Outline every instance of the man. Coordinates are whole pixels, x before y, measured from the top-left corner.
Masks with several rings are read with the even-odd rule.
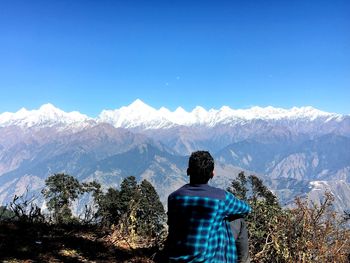
[[[237,256],[235,242],[231,229],[230,223],[227,219],[235,215],[242,215],[248,213],[251,209],[247,204],[237,199],[230,193],[221,189],[215,188],[208,185],[208,181],[214,176],[214,160],[208,151],[196,151],[190,157],[187,173],[190,177],[190,182],[168,196],[168,216],[169,234],[168,238],[169,262],[191,262],[222,263],[226,262],[233,263],[237,262]]]

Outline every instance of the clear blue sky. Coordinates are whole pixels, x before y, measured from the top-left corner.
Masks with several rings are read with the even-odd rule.
[[[198,104],[208,109],[227,105],[233,108],[246,108],[254,105],[284,107],[311,105],[322,110],[346,114],[350,114],[350,1],[294,0],[262,1],[258,0],[230,1],[208,1],[126,0],[122,1],[90,0],[29,1],[3,0],[0,4],[0,112],[16,111],[22,107],[33,109],[49,102],[66,111],[76,110],[94,117],[103,109],[114,109],[129,104],[137,98],[157,108],[165,106],[173,111],[178,105],[190,110]]]

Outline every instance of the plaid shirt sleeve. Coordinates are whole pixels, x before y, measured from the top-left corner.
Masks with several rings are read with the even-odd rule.
[[[225,210],[226,216],[229,216],[241,214],[246,214],[250,212],[251,210],[250,206],[246,203],[238,199],[232,194],[226,191]]]

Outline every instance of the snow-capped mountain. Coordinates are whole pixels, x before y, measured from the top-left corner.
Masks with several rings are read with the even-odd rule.
[[[99,116],[98,121],[111,123],[116,127],[134,128],[141,127],[145,129],[149,129],[170,128],[178,125],[187,126],[202,126],[213,127],[219,125],[232,125],[247,122],[254,120],[304,120],[313,121],[320,118],[324,121],[336,120],[341,121],[343,116],[339,114],[323,112],[312,107],[306,107],[286,109],[276,108],[270,106],[265,108],[259,107],[253,107],[249,109],[241,109],[235,110],[223,105],[220,109],[211,109],[207,111],[202,107],[198,106],[189,113],[180,107],[173,112],[163,107],[157,110],[144,103],[140,100],[137,100],[128,106],[115,110],[104,110]]]
[[[165,110],[158,111],[144,103],[140,100],[136,100],[131,104],[129,106],[114,110],[103,110],[98,118],[98,122],[106,122],[111,124],[117,127],[131,128],[140,127],[145,129],[150,128],[155,128],[153,129],[169,127],[173,124],[166,118],[166,114],[162,114]]]
[[[272,121],[295,120],[313,121],[320,120],[324,122],[335,121],[341,122],[346,116],[343,115],[321,111],[312,107],[294,107],[290,109],[275,108],[270,106],[265,108],[259,107],[253,107],[249,109],[231,109],[230,107],[224,106],[219,109],[214,109],[206,110],[199,105],[190,112],[185,111],[182,107],[178,107],[175,111],[171,111],[163,107],[157,110],[138,99],[129,105],[115,110],[103,110],[97,118],[91,118],[76,111],[67,113],[57,108],[51,104],[42,105],[38,110],[33,110],[29,111],[24,108],[15,113],[7,112],[0,114],[0,127],[12,126],[15,125],[24,127],[43,126],[63,125],[82,124],[88,121],[104,122],[109,123],[116,127],[128,128],[151,129],[172,128],[178,126],[199,126],[214,127],[220,125],[231,125],[242,124],[256,120]]]
[[[87,116],[76,111],[71,112],[67,113],[57,108],[52,104],[48,103],[43,105],[37,110],[28,110],[24,108],[21,109],[15,113],[7,112],[0,114],[0,127],[12,126],[31,127],[35,126],[42,127],[49,127],[57,125],[62,125],[66,126],[71,125],[82,125],[88,121],[93,119]]]

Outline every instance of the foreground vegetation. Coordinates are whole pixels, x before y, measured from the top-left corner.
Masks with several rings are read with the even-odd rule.
[[[123,179],[120,189],[109,188],[104,191],[97,182],[81,183],[72,176],[65,174],[56,174],[46,179],[46,186],[42,193],[46,200],[49,213],[44,215],[41,210],[35,203],[35,198],[17,197],[6,207],[0,208],[0,261],[5,262],[165,262],[166,252],[166,215],[157,193],[151,184],[145,180],[138,184],[134,176]],[[350,241],[349,214],[338,215],[332,211],[333,196],[327,192],[319,205],[297,198],[293,207],[287,209],[280,206],[275,195],[264,186],[261,180],[255,176],[246,176],[241,172],[227,189],[252,206],[253,212],[246,218],[249,231],[251,262],[349,262]],[[91,199],[79,218],[72,215],[72,204],[84,198]]]
[[[326,192],[322,201],[319,205],[300,198],[296,198],[293,208],[283,209],[279,204],[276,196],[264,186],[261,180],[255,176],[246,177],[243,173],[239,173],[237,180],[233,181],[231,186],[228,190],[232,192],[239,198],[246,201],[251,205],[253,211],[247,218],[248,227],[250,242],[250,253],[252,262],[266,263],[271,262],[301,263],[312,262],[342,262],[346,263],[350,262],[350,232],[349,225],[350,219],[349,214],[339,215],[334,212],[332,208],[333,196]]]

